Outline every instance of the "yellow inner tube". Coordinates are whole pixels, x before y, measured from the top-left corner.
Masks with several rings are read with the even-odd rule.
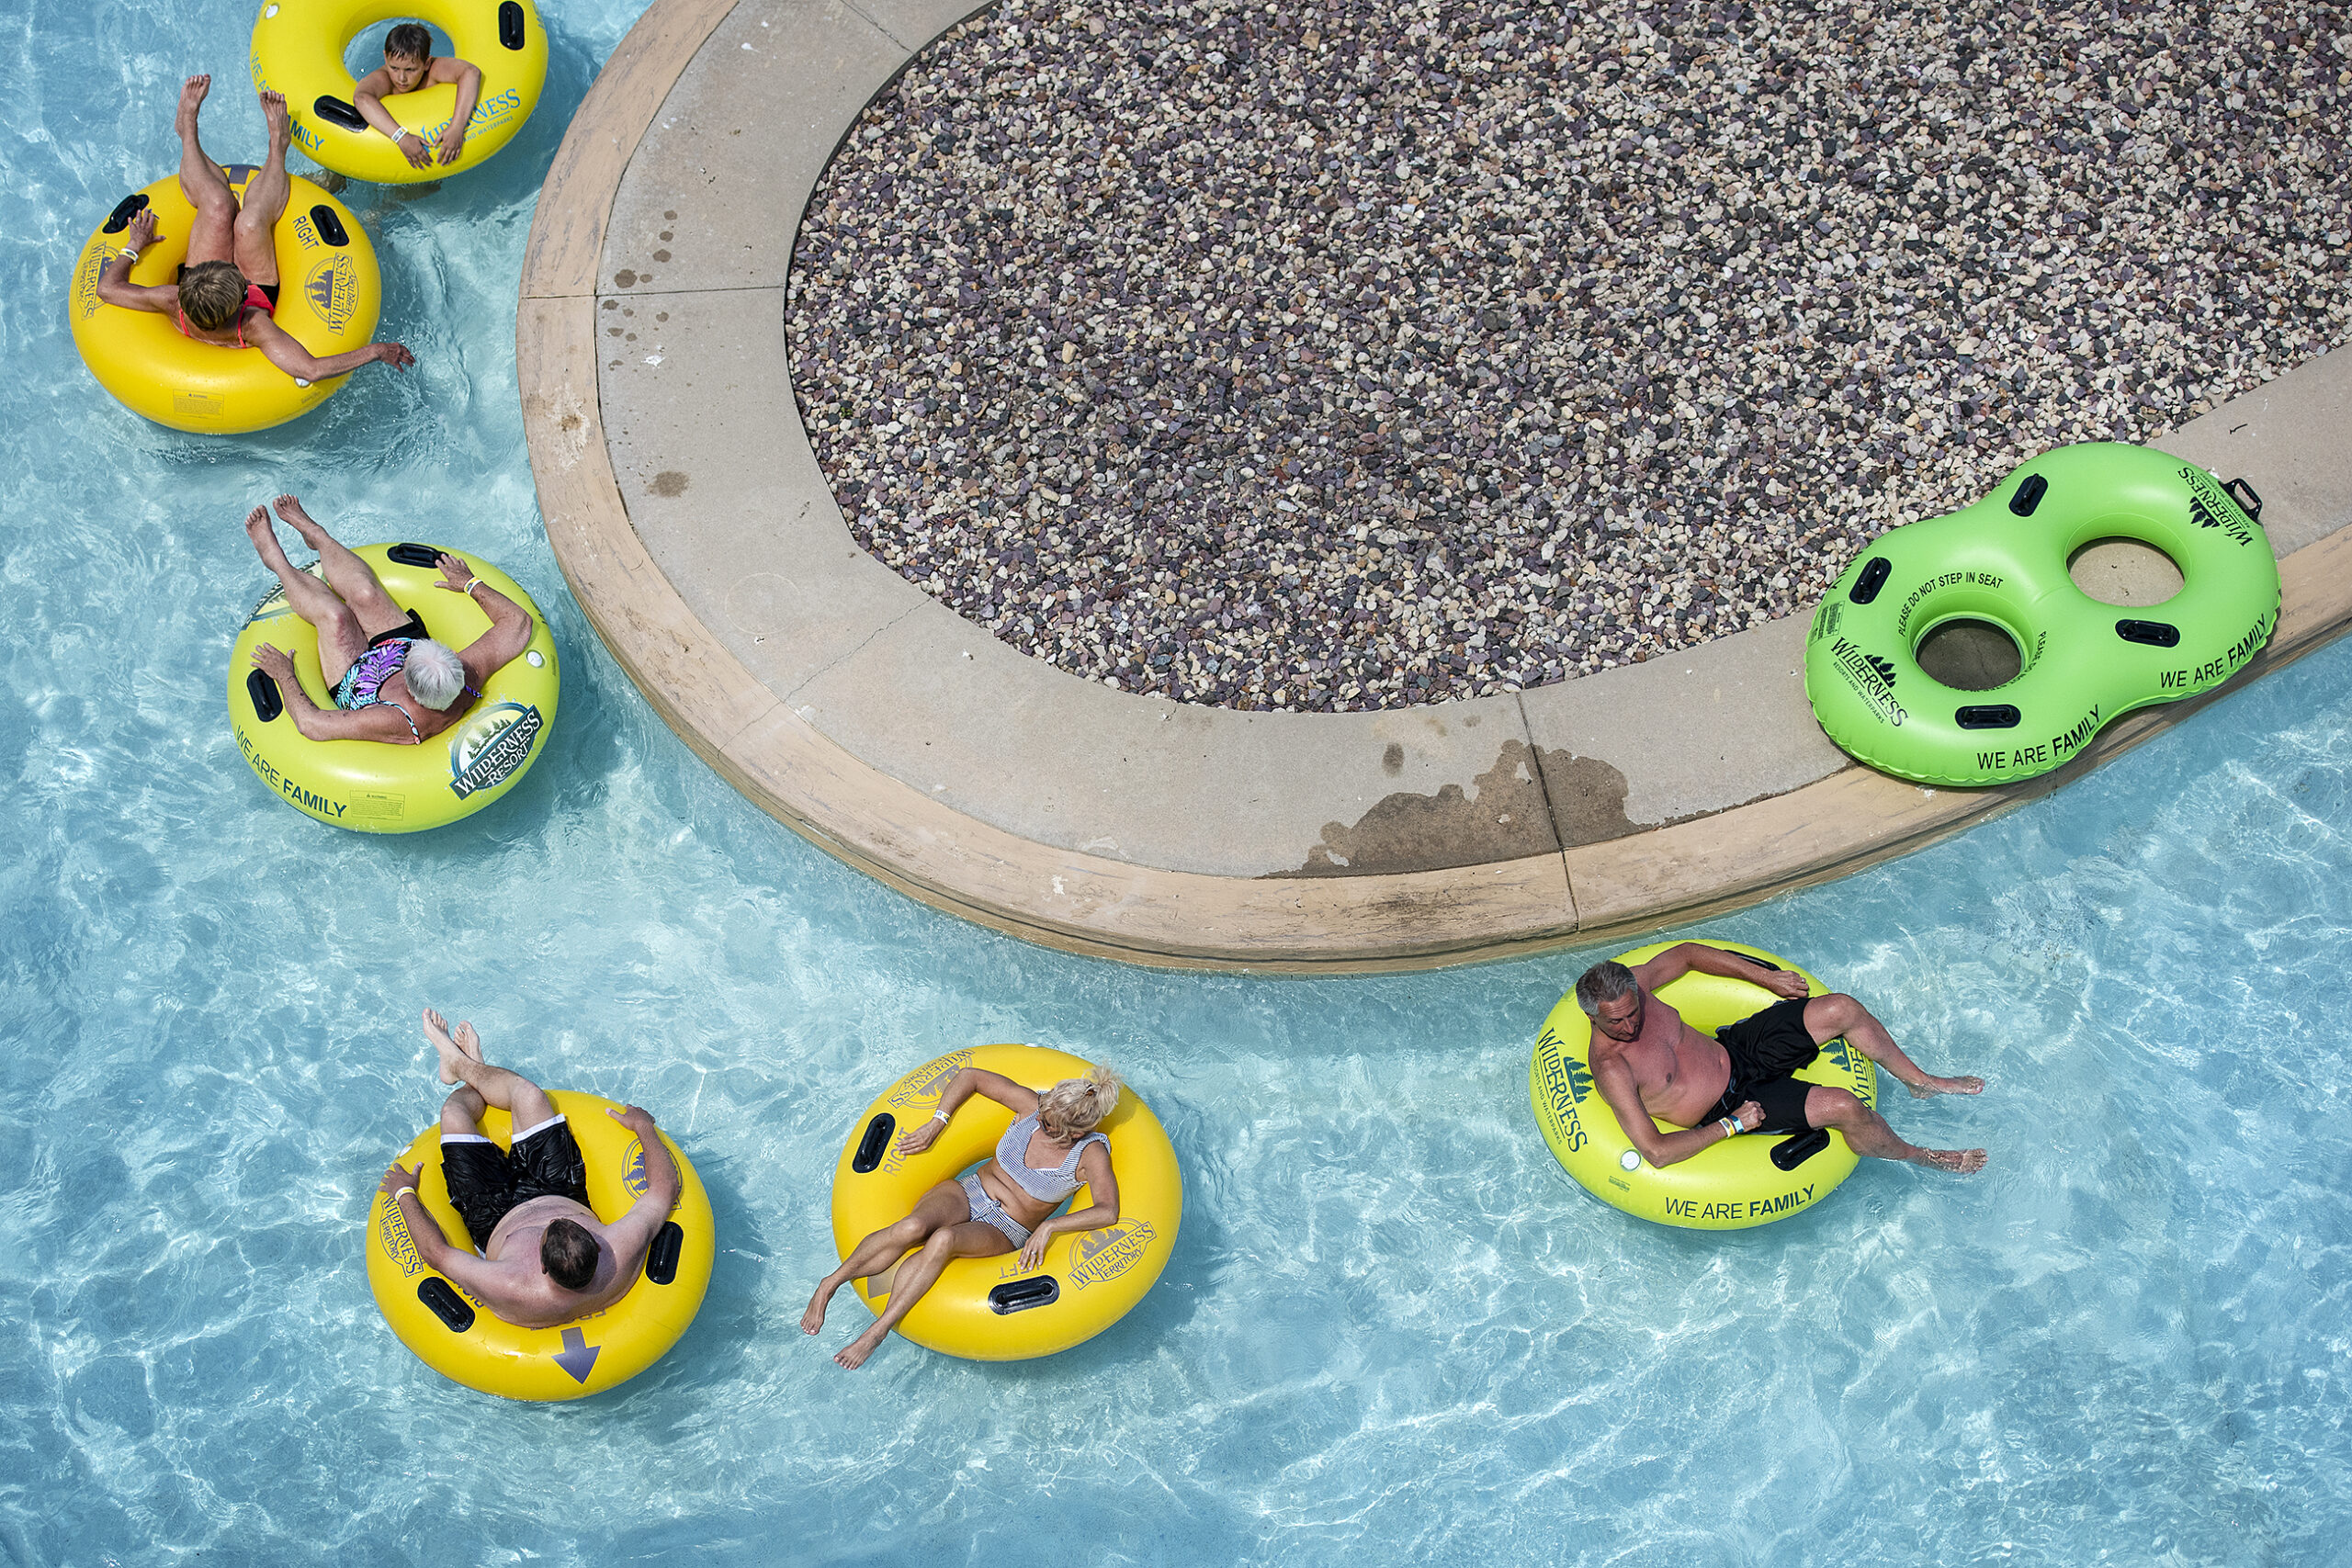
[[[290,806],[322,822],[364,832],[398,833],[439,827],[477,812],[511,791],[538,756],[559,707],[560,671],[551,631],[533,600],[503,572],[469,554],[472,571],[533,615],[533,635],[524,652],[493,673],[464,719],[418,746],[367,740],[311,740],[300,735],[289,712],[271,711],[279,697],[274,682],[251,667],[254,648],[266,641],[289,652],[304,689],[320,707],[333,708],[332,692],[321,673],[315,628],[294,612],[276,581],[254,607],[232,646],[228,680],[228,708],[241,751],[258,777]],[[490,628],[489,616],[469,597],[441,590],[435,545],[399,544],[358,547],[399,607],[413,611],[430,635],[459,651]]]
[[[1749,1134],[1711,1145],[1690,1158],[1663,1168],[1652,1167],[1635,1151],[1614,1111],[1595,1091],[1589,1066],[1590,1024],[1570,990],[1548,1015],[1532,1054],[1529,1089],[1536,1119],[1552,1151],[1568,1174],[1602,1201],[1643,1219],[1687,1228],[1728,1230],[1765,1224],[1813,1207],[1849,1175],[1859,1162],[1840,1134],[1831,1131],[1810,1135],[1822,1145],[1785,1171],[1772,1158],[1777,1149],[1788,1159],[1798,1152],[1799,1140],[1786,1135]],[[1656,998],[1673,1007],[1690,1025],[1707,1034],[1782,999],[1755,982],[1690,973],[1657,989]],[[1876,1072],[1871,1061],[1841,1037],[1823,1046],[1815,1061],[1793,1076],[1804,1081],[1849,1089],[1865,1104],[1875,1105]],[[1772,954],[1743,943],[1697,937],[1707,945],[1757,958],[1769,967],[1792,970],[1805,977],[1810,997],[1828,994],[1821,980]],[[1676,945],[1679,938],[1625,952],[1616,961],[1634,967]],[[1676,1131],[1670,1122],[1654,1122],[1661,1131]]]
[[[141,204],[157,214],[157,233],[130,269],[130,282],[141,287],[175,286],[196,213],[175,175],[155,181],[120,204],[86,241],[73,274],[68,311],[76,348],[100,385],[134,412],[171,428],[207,434],[241,434],[265,429],[296,418],[323,401],[346,382],[347,374],[304,385],[269,363],[258,348],[219,347],[183,336],[173,315],[106,305],[97,298],[97,281],[107,262],[122,248],[128,221]],[[288,203],[273,233],[281,290],[273,320],[312,354],[324,358],[373,342],[382,299],[377,260],[368,235],[350,210],[307,179],[291,177]],[[253,165],[229,165],[223,171],[241,200],[256,170]]]
[[[503,1322],[446,1277],[424,1266],[396,1200],[378,1192],[368,1221],[367,1273],[378,1306],[399,1338],[428,1366],[465,1386],[515,1400],[573,1400],[615,1387],[651,1365],[683,1336],[704,1299],[716,1253],[708,1198],[692,1166],[666,1133],[662,1135],[681,1177],[683,1190],[634,1286],[613,1306],[554,1328],[526,1329]],[[602,1222],[615,1223],[648,1189],[643,1150],[636,1134],[605,1113],[616,1102],[585,1092],[554,1091],[549,1096],[582,1149],[591,1208]],[[409,1144],[399,1163],[420,1171],[418,1196],[453,1246],[468,1247],[468,1233],[448,1198],[441,1166],[437,1121]],[[504,1148],[512,1132],[507,1113],[492,1109],[480,1122],[483,1133]]]
[[[548,62],[547,37],[529,0],[264,0],[250,41],[251,72],[256,89],[282,92],[293,118],[295,145],[322,165],[354,178],[391,185],[436,180],[474,167],[505,147],[529,118],[543,87]],[[390,140],[362,119],[352,101],[356,81],[345,64],[345,50],[361,30],[385,19],[420,17],[448,38],[453,55],[480,68],[482,79],[461,152],[453,164],[413,168]],[[457,87],[447,84],[382,100],[396,122],[433,143],[448,125],[456,107]]]
[[[1023,1270],[1017,1252],[950,1261],[934,1286],[897,1326],[904,1337],[933,1351],[972,1359],[1011,1360],[1050,1355],[1090,1339],[1125,1315],[1156,1283],[1172,1250],[1182,1218],[1183,1187],[1174,1151],[1158,1119],[1130,1088],[1098,1129],[1107,1136],[1120,1195],[1120,1218],[1107,1228],[1055,1236],[1036,1270]],[[982,1096],[966,1100],[929,1150],[910,1158],[897,1153],[897,1138],[931,1116],[954,1073],[966,1066],[989,1069],[1038,1090],[1087,1073],[1089,1064],[1063,1052],[1019,1044],[993,1044],[948,1054],[911,1071],[876,1099],[859,1120],[836,1166],[831,1209],[837,1256],[844,1258],[864,1236],[906,1217],[925,1191],[990,1157],[1014,1114]],[[856,1287],[876,1317],[886,1310],[893,1269]],[[1066,1207],[1083,1210],[1093,1199],[1082,1185]]]

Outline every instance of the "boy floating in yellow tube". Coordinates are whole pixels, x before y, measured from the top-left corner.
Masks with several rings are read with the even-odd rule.
[[[367,122],[392,140],[412,166],[421,169],[453,164],[460,155],[467,129],[478,99],[482,77],[479,67],[459,58],[433,56],[430,32],[420,23],[405,22],[390,28],[384,42],[384,65],[356,84],[353,104]],[[435,141],[400,125],[381,100],[443,85],[456,85],[457,96],[452,116]]]

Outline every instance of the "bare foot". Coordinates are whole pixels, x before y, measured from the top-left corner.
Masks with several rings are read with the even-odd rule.
[[[184,85],[177,110],[178,129],[183,135],[192,133],[200,107],[209,92],[210,78],[208,73],[189,77]]]
[[[457,1027],[453,1036],[453,1041],[458,1049],[479,1065],[486,1063],[478,1034],[470,1022],[461,1021]]]
[[[249,513],[245,521],[245,527],[250,538],[266,560],[271,547],[277,546],[268,511],[261,506],[255,506]]]
[[[274,499],[273,506],[277,515],[293,528],[308,546],[315,550],[320,548],[316,536],[323,535],[322,527],[311,518],[297,497],[290,494],[282,494]]]
[[[258,95],[273,150],[282,155],[290,144],[290,119],[284,94],[275,91],[263,91]]]
[[[1956,1077],[1929,1077],[1906,1086],[1914,1098],[1924,1099],[1942,1094],[1979,1095],[1984,1088],[1984,1080],[1974,1076]]]
[[[878,1325],[861,1335],[835,1355],[833,1360],[845,1370],[855,1370],[862,1366],[887,1336],[887,1330],[881,1330]]]
[[[1977,1173],[1985,1166],[1987,1156],[1984,1149],[1962,1150],[1923,1149],[1917,1150],[1915,1162],[1954,1174],[1969,1175]]]
[[[841,1287],[829,1277],[816,1290],[801,1320],[803,1334],[815,1335],[821,1329],[831,1299]]]
[[[460,1076],[454,1063],[469,1055],[449,1034],[446,1020],[435,1010],[426,1007],[423,1013],[424,1032],[437,1053],[440,1062],[440,1082],[453,1085],[460,1081]]]

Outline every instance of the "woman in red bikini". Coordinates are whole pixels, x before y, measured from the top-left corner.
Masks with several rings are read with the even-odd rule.
[[[312,355],[272,319],[279,292],[274,231],[290,194],[285,164],[292,126],[282,94],[265,92],[259,96],[270,135],[266,162],[248,185],[243,208],[220,169],[198,145],[198,115],[209,85],[209,74],[190,77],[184,87],[176,120],[183,153],[178,175],[182,190],[198,211],[188,238],[187,258],[176,288],[133,286],[127,281],[139,250],[155,237],[155,215],[142,209],[129,223],[126,246],[107,262],[96,291],[105,304],[172,315],[184,336],[225,348],[258,347],[272,365],[299,380],[314,381],[342,376],[369,363],[383,362],[400,370],[414,363],[412,352],[397,342],[383,342],[322,358]]]

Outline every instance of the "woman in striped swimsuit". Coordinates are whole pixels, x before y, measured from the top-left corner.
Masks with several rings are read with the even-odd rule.
[[[1116,1107],[1124,1086],[1114,1072],[1098,1063],[1084,1078],[1065,1080],[1040,1094],[992,1071],[966,1066],[952,1077],[933,1117],[899,1139],[901,1154],[919,1154],[934,1142],[957,1108],[976,1092],[1017,1112],[991,1159],[958,1180],[939,1182],[920,1200],[909,1218],[867,1235],[818,1287],[801,1323],[805,1334],[820,1332],[831,1296],[849,1281],[879,1273],[912,1251],[895,1277],[888,1309],[833,1359],[846,1370],[858,1368],[937,1280],[950,1259],[961,1257],[984,1257],[1019,1250],[1023,1269],[1036,1268],[1052,1235],[1106,1227],[1119,1219],[1119,1197],[1105,1136],[1093,1129]],[[1051,1212],[1084,1184],[1092,1199],[1088,1208],[1055,1217]]]
[[[492,673],[526,649],[535,626],[529,613],[472,574],[465,560],[445,552],[438,558],[443,591],[466,594],[491,618],[491,628],[461,651],[414,632],[410,614],[395,604],[368,563],[334,540],[289,494],[275,501],[276,511],[320,557],[325,581],[292,565],[276,537],[268,509],[254,507],[245,524],[258,555],[284,587],[289,605],[317,630],[321,675],[332,689],[334,707],[321,708],[307,695],[288,652],[266,643],[255,649],[252,663],[275,681],[300,734],[310,739],[362,739],[420,745],[463,717]]]

